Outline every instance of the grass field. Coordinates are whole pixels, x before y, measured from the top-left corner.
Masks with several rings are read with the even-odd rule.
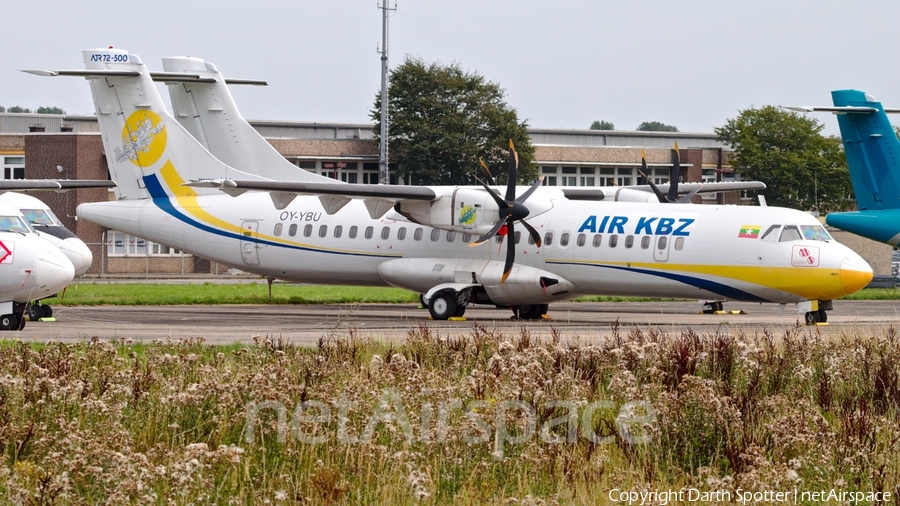
[[[411,330],[405,343],[388,344],[344,334],[307,349],[261,338],[252,346],[208,346],[199,339],[138,345],[121,340],[72,344],[0,341],[0,439],[6,464],[0,467],[0,504],[605,504],[632,494],[688,489],[717,496],[720,503],[758,504],[766,491],[831,491],[864,494],[838,503],[869,504],[865,494],[900,493],[900,343],[895,329],[849,333],[830,341],[801,326],[752,335],[667,333],[622,328],[606,341],[590,346],[531,338],[526,330],[504,335],[474,325],[469,336],[446,338],[425,327]]]
[[[67,306],[122,305],[231,304],[269,304],[267,284],[254,283],[224,284],[213,283],[193,284],[112,284],[83,282],[70,284],[63,297],[47,299],[49,304]],[[418,294],[398,288],[330,286],[282,284],[273,285],[271,304],[336,304],[356,302],[383,303],[418,303]],[[851,300],[900,300],[900,291],[892,289],[865,289],[845,299]],[[592,302],[647,301],[660,299],[592,296],[577,300]]]

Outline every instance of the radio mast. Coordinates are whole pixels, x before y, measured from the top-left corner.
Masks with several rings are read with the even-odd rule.
[[[382,46],[381,53],[382,70],[381,71],[381,114],[380,137],[380,159],[379,157],[380,184],[389,184],[388,163],[388,132],[389,128],[388,105],[388,43],[389,21],[389,11],[396,10],[396,1],[394,8],[389,8],[388,5],[389,0],[382,0],[381,5],[379,7],[383,12]]]

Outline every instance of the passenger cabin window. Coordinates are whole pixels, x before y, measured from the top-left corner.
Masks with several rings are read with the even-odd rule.
[[[355,239],[357,235],[358,229],[358,227],[354,225],[350,227],[348,235],[350,239]]]
[[[674,246],[675,250],[681,251],[683,248],[684,243],[684,239],[683,237],[679,237],[677,238],[676,238]]]
[[[381,232],[381,240],[385,240],[389,239],[390,235],[390,227],[385,227],[384,226]]]
[[[400,240],[404,240],[406,236],[406,229],[405,227],[401,227],[398,231],[397,235],[397,239]]]
[[[365,230],[364,235],[365,239],[370,239],[373,237],[374,229],[372,226],[368,226]]]
[[[551,246],[552,244],[553,236],[553,232],[547,232],[546,234],[543,242],[545,246]]]
[[[641,242],[641,248],[644,249],[648,249],[650,245],[651,241],[651,237],[649,236],[643,236]]]
[[[666,249],[668,237],[666,236],[659,236],[657,244],[657,248],[658,250],[662,250]]]
[[[453,242],[455,239],[456,233],[452,231],[448,231],[446,235],[446,238],[447,242]]]
[[[568,232],[564,232],[560,237],[560,247],[564,247],[568,246],[570,234]]]
[[[596,247],[600,247],[602,244],[602,235],[598,234],[594,236],[593,241],[593,246]]]
[[[634,238],[632,235],[628,235],[625,239],[625,247],[628,248],[632,248],[634,243]]]
[[[416,241],[420,241],[423,237],[423,229],[421,228],[417,228],[414,233],[414,240]]]
[[[528,236],[528,243],[529,245],[533,245],[536,244],[536,243],[533,236],[530,233]]]
[[[521,233],[520,231],[516,231],[514,235],[515,243],[515,244],[519,244],[521,237]]]
[[[781,225],[771,225],[762,236],[761,239],[765,241],[772,242],[776,242],[776,238],[777,236],[776,232],[780,229]]]
[[[799,230],[796,226],[785,226],[782,231],[779,242],[788,242],[793,241],[802,240],[803,238]]]
[[[323,238],[326,237],[327,233],[327,225],[321,225],[318,233],[320,235],[318,236]]]
[[[472,238],[471,234],[464,233],[462,236],[462,242],[467,243],[471,242],[471,238]]]
[[[313,228],[311,224],[307,224],[304,228],[304,229],[303,233],[304,237],[310,237],[312,234],[312,228]]]
[[[276,236],[280,236],[282,232],[283,228],[283,224],[281,223],[277,223],[274,228],[274,235]]]
[[[609,236],[609,247],[614,248],[617,246],[618,240],[618,236],[615,234]]]
[[[297,224],[291,224],[289,227],[288,235],[292,237],[296,236],[298,227]]]
[[[433,229],[431,233],[431,241],[435,242],[439,240],[440,234],[440,230],[436,229]]]
[[[342,234],[342,227],[341,225],[337,225],[334,230],[334,237],[336,238],[340,238]]]
[[[577,237],[576,242],[577,246],[582,247],[585,245],[586,241],[586,234],[581,233]]]

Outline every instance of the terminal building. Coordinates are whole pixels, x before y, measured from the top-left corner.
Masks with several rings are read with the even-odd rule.
[[[717,140],[714,133],[696,133],[543,129],[532,128],[528,131],[535,150],[535,163],[547,186],[624,186],[644,183],[637,170],[641,167],[641,151],[645,152],[651,177],[656,184],[668,183],[674,142],[679,146],[682,180],[688,182],[734,181],[734,172],[728,163],[730,149]],[[97,120],[92,116],[0,113],[0,162],[3,179],[107,179],[109,175]],[[95,261],[87,275],[142,275],[219,274],[237,267],[217,264],[164,246],[76,219],[75,209],[79,203],[112,199],[112,192],[104,189],[84,189],[70,192],[42,192],[36,195],[48,204],[65,226],[82,238],[92,249]],[[374,142],[373,125],[276,121],[249,121],[286,159],[303,169],[353,184],[377,184],[379,177],[379,149]],[[835,236],[861,253],[879,274],[890,274],[890,247],[837,231]],[[692,198],[695,204],[748,204],[750,199],[739,192],[721,192]],[[391,174],[391,184],[418,184],[414,181],[404,181]]]

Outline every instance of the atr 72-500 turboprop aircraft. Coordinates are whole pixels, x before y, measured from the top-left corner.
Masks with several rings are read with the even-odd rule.
[[[425,294],[434,319],[460,315],[472,299],[529,309],[523,316],[540,316],[551,302],[589,294],[613,294],[798,304],[809,322],[823,321],[832,299],[857,291],[871,280],[872,270],[860,256],[832,239],[814,217],[802,212],[774,207],[700,206],[624,202],[602,203],[569,200],[560,188],[543,187],[517,188],[511,182],[503,196],[490,188],[382,186],[272,180],[230,167],[212,156],[167,112],[145,66],[135,54],[111,48],[83,51],[86,70],[28,71],[41,75],[73,75],[87,77],[93,94],[110,170],[117,183],[116,201],[81,204],[76,211],[81,218],[262,275],[305,282],[397,286]],[[393,208],[408,221],[382,218]],[[486,244],[473,248],[468,243],[478,235]],[[505,225],[509,234],[493,237]],[[521,235],[514,230],[520,224],[527,230]],[[508,181],[515,182],[515,163]]]
[[[837,90],[832,92],[834,106],[787,107],[789,109],[804,112],[831,112],[837,114],[845,153],[857,203],[858,211],[829,213],[826,217],[827,224],[858,235],[889,244],[895,247],[900,246],[900,150],[900,143],[886,113],[900,113],[900,109],[886,109],[870,95],[858,90]]]

